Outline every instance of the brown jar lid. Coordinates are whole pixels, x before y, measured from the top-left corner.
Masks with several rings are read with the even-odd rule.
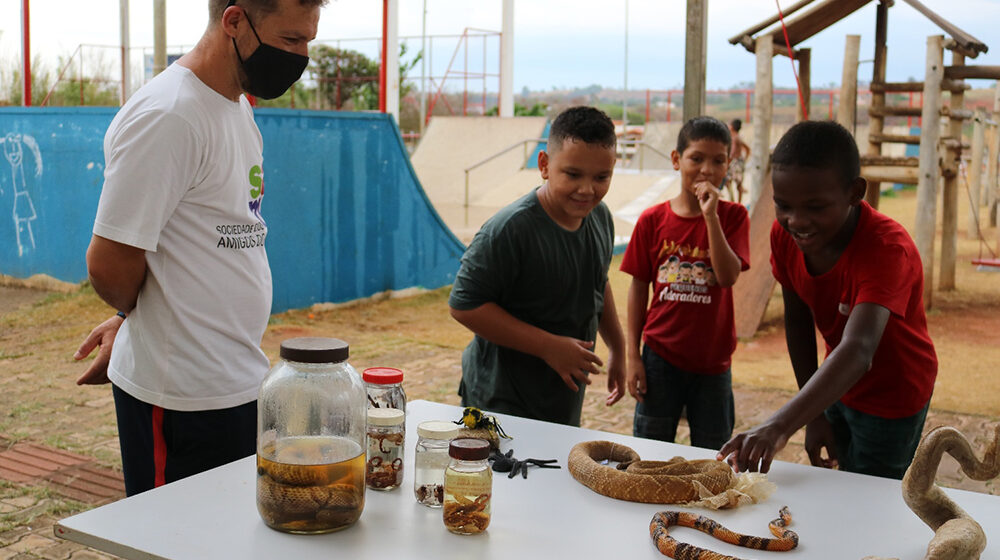
[[[280,347],[280,357],[285,360],[304,363],[335,363],[347,361],[349,355],[349,344],[341,339],[318,337],[299,337],[282,341]]]
[[[490,447],[489,442],[485,440],[476,438],[459,438],[451,441],[449,448],[449,456],[456,459],[469,461],[478,460],[484,460],[489,457]]]

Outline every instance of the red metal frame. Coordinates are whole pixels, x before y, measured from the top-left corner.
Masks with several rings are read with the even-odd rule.
[[[22,0],[22,10],[23,14],[22,29],[23,76],[23,92],[22,105],[27,106],[31,106],[32,102],[31,95],[32,90],[31,77],[30,44],[30,31],[29,0]]]
[[[448,101],[446,96],[442,96],[445,83],[449,77],[461,77],[463,81],[463,98],[462,115],[466,117],[470,106],[475,106],[475,104],[470,105],[468,98],[468,78],[482,78],[483,82],[482,104],[483,114],[486,110],[487,78],[496,77],[499,85],[499,74],[486,73],[486,43],[488,36],[494,35],[499,36],[498,32],[474,28],[465,28],[460,36],[446,70],[438,85],[437,90],[429,102],[424,124],[429,123],[434,108],[439,98],[445,105],[452,116],[456,113]],[[469,31],[482,33],[483,41],[483,72],[470,72],[468,68],[468,42],[470,38]],[[458,54],[463,49],[464,67],[461,72],[452,69]],[[434,77],[429,77],[432,89],[434,85]]]

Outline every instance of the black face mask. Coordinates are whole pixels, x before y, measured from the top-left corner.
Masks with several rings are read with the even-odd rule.
[[[309,61],[308,57],[277,48],[262,42],[248,16],[247,20],[260,45],[246,60],[241,56],[233,38],[234,47],[249,81],[247,92],[256,97],[264,99],[273,99],[279,97],[295,82],[300,78]],[[235,1],[231,0],[229,5],[235,5]]]

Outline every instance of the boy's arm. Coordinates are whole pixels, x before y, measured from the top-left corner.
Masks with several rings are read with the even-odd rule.
[[[545,361],[562,379],[571,390],[578,391],[577,383],[591,384],[588,373],[599,373],[598,366],[604,365],[599,357],[591,351],[593,342],[579,340],[569,337],[556,335],[516,318],[498,305],[490,302],[468,310],[450,309],[452,317],[478,335],[498,345],[507,347],[523,353],[533,355]]]
[[[717,456],[720,460],[731,455],[738,471],[745,470],[767,472],[775,454],[783,448],[791,435],[801,427],[818,418],[823,411],[837,401],[868,371],[890,315],[889,309],[873,303],[862,303],[855,306],[847,320],[841,341],[822,364],[805,382],[798,394],[783,406],[762,425],[736,436],[724,445]],[[811,328],[809,334],[813,336]]]
[[[605,283],[603,310],[598,328],[599,333],[608,349],[608,396],[605,404],[609,406],[620,400],[624,394],[625,388],[624,384],[625,380],[626,356],[625,337],[621,327],[610,283]]]
[[[628,369],[627,384],[629,393],[640,402],[643,401],[646,388],[645,372],[641,356],[641,345],[643,328],[645,323],[649,294],[649,282],[644,282],[633,276],[629,291],[627,307],[627,365]]]
[[[695,185],[695,189],[708,231],[710,257],[718,284],[723,287],[730,287],[735,284],[741,271],[742,263],[729,244],[725,236],[718,213],[718,204],[719,190],[709,182],[705,181]]]

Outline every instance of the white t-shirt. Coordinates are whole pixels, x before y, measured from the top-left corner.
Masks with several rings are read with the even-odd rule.
[[[147,274],[135,307],[116,336],[108,372],[112,382],[137,399],[172,410],[191,411],[227,408],[253,401],[270,364],[260,345],[271,309],[271,277],[264,245],[267,229],[259,208],[263,197],[262,140],[246,98],[234,103],[200,81],[190,70],[175,63],[134,94],[113,120],[105,136],[105,178],[93,234],[146,250]]]

